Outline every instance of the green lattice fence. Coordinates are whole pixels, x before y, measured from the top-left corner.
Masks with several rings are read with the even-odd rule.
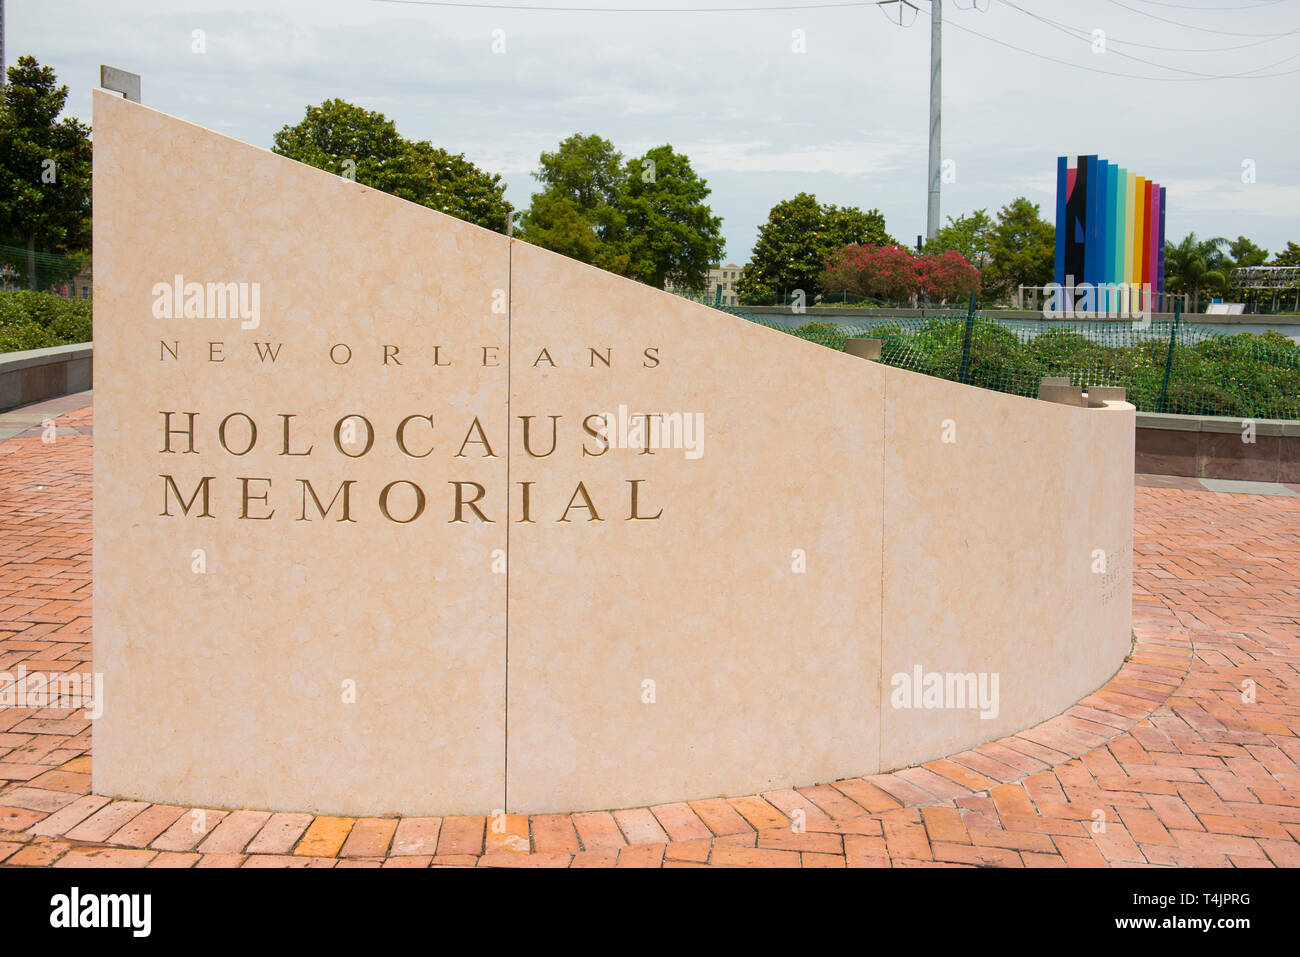
[[[820,316],[793,330],[739,308],[726,308],[729,313],[842,351],[845,338],[881,338],[882,363],[998,391],[1034,397],[1043,376],[1067,376],[1072,384],[1088,387],[1098,385],[1126,387],[1129,400],[1141,411],[1274,419],[1300,419],[1300,345],[1279,333],[1225,335],[1192,323],[1170,321],[1152,322],[1144,328],[1125,322],[1001,320],[966,311],[927,318],[875,317],[834,324]]]

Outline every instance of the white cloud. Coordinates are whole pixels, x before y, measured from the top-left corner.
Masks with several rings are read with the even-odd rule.
[[[336,96],[388,114],[406,136],[431,140],[505,176],[513,203],[527,204],[538,153],[574,132],[600,133],[629,155],[668,141],[710,180],[714,211],[723,216],[729,259],[743,261],[771,204],[804,190],[824,201],[880,208],[897,237],[911,240],[925,223],[929,66],[927,16],[904,30],[868,7],[747,14],[573,14],[421,7],[354,0],[285,0],[270,9],[252,0],[68,0],[63,4],[9,3],[6,56],[33,53],[71,87],[71,110],[85,119],[101,61],[141,73],[146,104],[265,147],[280,126],[299,121],[306,106]],[[955,161],[958,181],[944,186],[943,215],[1001,206],[1023,193],[1052,215],[1056,155],[1097,152],[1170,187],[1170,231],[1245,234],[1271,249],[1300,238],[1300,136],[1290,119],[1297,77],[1203,83],[1143,83],[1046,62],[949,27],[944,34],[942,157]],[[1084,29],[1105,28],[1112,50],[1186,67],[1188,56],[1117,45],[1123,39],[1176,47],[1231,46],[1229,40],[1146,18],[1101,0],[1048,4],[1022,0],[1025,8]],[[996,1],[983,13],[945,4],[945,21],[1087,68],[1158,73],[1109,53],[1104,55]],[[1239,32],[1280,32],[1300,26],[1298,11],[1278,4],[1266,12],[1163,10],[1169,20]],[[1294,38],[1196,59],[1194,69],[1232,73],[1279,59],[1294,47]],[[1258,160],[1259,182],[1251,187],[1238,182],[1242,157]],[[191,30],[207,31],[207,54],[190,53]],[[682,6],[681,0],[625,0],[622,6]],[[505,29],[507,53],[491,53],[492,29]],[[793,29],[806,31],[807,54],[791,52]]]

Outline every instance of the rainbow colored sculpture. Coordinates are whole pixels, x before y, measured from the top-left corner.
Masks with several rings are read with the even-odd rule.
[[[1163,309],[1166,188],[1091,154],[1074,157],[1058,157],[1054,280],[1058,287],[1076,288],[1082,285],[1095,292],[1097,311],[1115,311],[1117,288],[1123,291],[1124,305],[1131,303],[1131,291],[1143,291],[1147,308]]]

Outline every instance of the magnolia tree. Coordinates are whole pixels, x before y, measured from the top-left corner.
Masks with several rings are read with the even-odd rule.
[[[980,273],[958,253],[950,251],[929,255],[918,255],[900,246],[847,245],[833,252],[825,263],[821,287],[829,292],[840,291],[894,301],[925,299],[938,302],[956,301],[978,287]]]

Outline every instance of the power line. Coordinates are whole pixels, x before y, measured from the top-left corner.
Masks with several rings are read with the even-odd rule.
[[[1246,11],[1273,5],[1285,0],[1260,0],[1243,5],[1227,7],[1208,7],[1193,5],[1162,2],[1158,0],[1137,0],[1140,2],[1147,3],[1151,5],[1196,11]]]
[[[1296,54],[1266,66],[1257,67],[1239,74],[1213,74],[1200,71],[1188,70],[1151,61],[1115,50],[1113,55],[1132,60],[1146,65],[1208,79],[1227,79],[1245,77],[1263,70],[1273,68],[1300,56]],[[1004,5],[1084,42],[1088,42],[1092,35],[1080,36],[1087,31],[1079,30],[1037,14],[1013,3],[1009,0],[998,0]]]
[[[1244,44],[1212,48],[1192,48],[1170,47],[1124,40],[1106,36],[1107,45],[1116,44],[1166,52],[1187,53],[1218,53],[1258,46],[1300,32],[1300,27],[1286,33],[1270,36]],[[1013,8],[1042,21],[1082,35],[1091,36],[1091,32],[1082,28],[1072,27],[1017,6],[1004,0],[998,0]]]
[[[1289,35],[1297,31],[1291,31],[1279,34],[1242,33],[1199,27],[1155,15],[1127,5],[1116,0],[1108,0],[1108,2],[1134,13],[1182,28],[1224,36],[1263,37],[1273,38]]]
[[[1300,73],[1300,69],[1269,74],[1227,76],[1217,77],[1156,77],[1125,73],[1089,67],[1023,48],[986,35],[961,25],[954,21],[950,21],[950,26],[983,39],[1034,57],[1089,72],[1131,79],[1166,82],[1200,82],[1213,79],[1258,79],[1278,77]]]
[[[562,6],[541,6],[506,3],[480,2],[455,2],[451,0],[371,0],[376,2],[449,8],[530,12],[601,13],[626,14],[726,13],[781,11],[795,11],[843,8],[858,8],[875,5],[877,0],[849,0],[806,4],[738,7],[668,7],[622,8]]]
[[[626,7],[542,6],[503,2],[469,2],[465,0],[371,0],[371,2],[475,10],[503,10],[520,12],[640,14],[731,13],[769,12],[859,8],[880,5],[878,0],[838,0],[800,4],[716,7]],[[1130,79],[1160,81],[1191,81],[1272,78],[1300,73],[1296,70],[1273,73],[1259,73],[1296,58],[1292,56],[1268,65],[1238,74],[1210,74],[1173,67],[1114,51],[1118,55],[1155,68],[1190,74],[1184,77],[1145,76],[1089,67],[1020,47],[953,22],[953,27],[980,38],[1034,57],[1088,72]],[[1246,34],[1209,30],[1204,31],[1223,35],[1256,37],[1266,41],[1300,33],[1298,29],[1276,34]],[[1015,9],[1070,34],[1082,32],[1008,3]],[[1108,0],[1121,8],[1179,26],[1187,25],[1157,17],[1113,0]],[[1175,52],[1220,52],[1211,50],[1200,51],[1159,48]],[[972,0],[972,6],[964,9],[979,9],[977,0]]]

